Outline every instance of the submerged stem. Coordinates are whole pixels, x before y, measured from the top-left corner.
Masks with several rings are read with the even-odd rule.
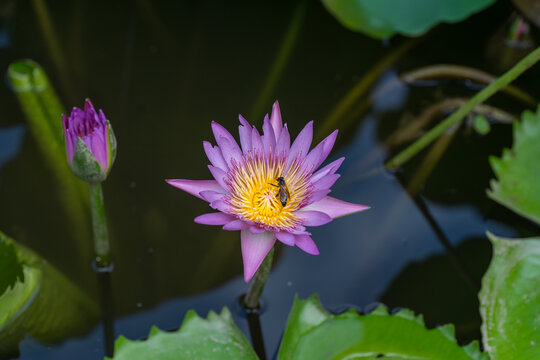
[[[256,309],[259,305],[259,299],[263,290],[271,268],[274,252],[274,248],[272,248],[267,255],[260,266],[255,275],[251,283],[247,294],[244,299],[244,305],[249,309]]]
[[[92,221],[94,241],[95,263],[98,269],[107,267],[111,264],[110,259],[110,250],[104,204],[101,183],[89,183],[91,205]]]
[[[443,133],[455,124],[459,122],[476,106],[486,100],[498,91],[506,86],[528,69],[540,60],[540,46],[519,62],[511,69],[478,93],[457,111],[448,117],[438,125],[433,128],[421,138],[402,151],[385,164],[385,168],[394,169],[402,165],[424,148],[430,144]]]

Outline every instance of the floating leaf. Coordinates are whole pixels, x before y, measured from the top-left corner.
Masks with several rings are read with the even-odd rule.
[[[211,311],[205,319],[201,318],[192,310],[187,313],[181,327],[177,331],[171,332],[162,331],[156,327],[152,328],[147,339],[143,341],[133,341],[121,336],[116,340],[114,360],[128,359],[132,360],[145,359],[161,360],[204,359],[230,359],[241,360],[258,358],[240,330],[234,324],[229,310],[225,307],[219,315]]]
[[[458,346],[455,339],[453,326],[449,325],[429,330],[425,328],[422,316],[415,316],[411,310],[401,310],[390,316],[385,306],[380,306],[367,315],[359,315],[356,311],[351,310],[339,315],[330,314],[323,309],[318,299],[315,295],[304,301],[295,300],[279,353],[279,360],[293,359],[297,360],[306,359],[339,359],[343,358],[366,359],[384,358],[389,359],[443,359],[453,360],[488,359],[486,354],[481,353],[476,342],[463,347]]]
[[[489,161],[497,179],[490,182],[491,189],[487,191],[489,197],[519,214],[540,224],[540,110],[540,106],[535,114],[529,110],[523,113],[521,122],[514,122],[513,127],[514,136],[512,149],[503,149],[502,158],[490,157]]]
[[[540,288],[537,283],[540,278],[540,238],[514,239],[500,238],[488,232],[488,236],[493,246],[493,257],[490,265],[482,281],[482,288],[479,295],[480,303],[480,310],[483,321],[482,329],[484,347],[489,354],[492,360],[521,359],[540,359],[540,318],[537,313],[540,306]]]
[[[7,242],[0,239],[0,296],[9,288],[13,288],[13,287],[17,281],[24,281],[23,266],[19,263],[15,249],[13,244]]]
[[[60,340],[67,336],[79,335],[85,332],[94,324],[98,317],[97,306],[77,287],[51,265],[30,250],[12,240],[0,232],[0,252],[7,247],[14,250],[17,263],[11,271],[17,273],[17,281],[0,296],[0,359],[3,355],[15,352],[19,342],[26,334],[45,342],[52,342]],[[14,261],[13,255],[9,255],[9,261]],[[0,263],[3,271],[6,264]]]
[[[496,0],[461,0],[445,1],[423,0],[322,0],[327,10],[331,13],[346,27],[352,30],[362,32],[374,38],[388,38],[397,33],[409,36],[417,36],[422,34],[438,23],[445,22],[452,23],[460,21],[492,4]]]

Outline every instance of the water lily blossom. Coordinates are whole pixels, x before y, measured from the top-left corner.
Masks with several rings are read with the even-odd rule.
[[[217,146],[205,141],[203,146],[210,163],[209,168],[214,180],[194,180],[172,179],[166,181],[170,184],[206,201],[217,211],[198,216],[194,222],[209,225],[222,225],[224,230],[241,231],[241,245],[244,268],[244,279],[248,283],[277,240],[286,245],[295,246],[310,254],[317,255],[319,251],[306,227],[325,225],[337,217],[368,209],[368,206],[350,203],[328,196],[331,187],[340,176],[336,172],[345,158],[338,159],[317,170],[329,155],[337,136],[337,130],[310,150],[313,134],[313,121],[307,124],[292,143],[287,124],[283,124],[278,102],[275,102],[270,117],[265,116],[262,135],[240,115],[239,137],[240,145],[228,131],[216,122],[211,123]]]
[[[116,153],[116,140],[110,124],[101,109],[97,113],[89,99],[87,99],[84,106],[84,110],[74,107],[69,117],[62,115],[67,158],[70,166],[77,177],[89,183],[95,183],[103,181],[107,176],[114,161]]]

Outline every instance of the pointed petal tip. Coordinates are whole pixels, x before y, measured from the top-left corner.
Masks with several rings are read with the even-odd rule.
[[[276,239],[272,232],[264,232],[260,234],[252,234],[249,229],[243,229],[241,232],[241,245],[243,262],[244,272],[244,281],[249,282],[256,272],[266,256],[273,246],[274,246]]]

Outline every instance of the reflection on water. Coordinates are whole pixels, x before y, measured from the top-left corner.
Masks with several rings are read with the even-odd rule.
[[[104,189],[115,263],[112,284],[118,319],[114,331],[129,338],[145,338],[153,324],[166,330],[178,327],[187,310],[193,307],[201,315],[228,305],[233,310],[237,297],[248,289],[241,276],[240,234],[195,224],[192,219],[208,210],[205,204],[165,184],[164,178],[209,179],[201,140],[211,139],[210,120],[216,120],[230,130],[236,129],[238,112],[249,115],[298,6],[289,2],[268,3],[182,2],[125,1],[116,3],[73,1],[49,2],[52,19],[69,63],[64,70],[74,90],[69,93],[60,78],[29,4],[20,3],[12,23],[12,46],[0,53],[0,68],[16,59],[30,56],[44,66],[58,86],[67,107],[80,106],[86,96],[109,115],[118,139],[118,158]],[[421,65],[444,62],[479,64],[483,55],[477,44],[486,36],[488,25],[478,32],[473,21],[443,28],[392,67],[382,77],[372,95],[373,110],[357,117],[358,123],[340,132],[336,151],[328,161],[346,156],[332,196],[372,206],[369,211],[339,219],[312,232],[321,254],[313,257],[295,248],[282,247],[262,298],[268,304],[261,320],[268,355],[274,355],[295,295],[305,298],[316,292],[330,310],[353,304],[363,307],[382,298],[394,306],[410,306],[416,311],[422,310],[406,297],[411,292],[426,303],[438,301],[430,287],[418,285],[419,277],[409,277],[415,286],[399,285],[400,274],[412,262],[443,261],[435,272],[456,271],[444,261],[445,250],[420,211],[398,181],[381,167],[389,152],[380,144],[404,117],[418,115],[426,102],[445,95],[445,89],[434,86],[420,89],[394,85],[400,72]],[[378,59],[400,42],[392,39],[388,47],[342,28],[318,3],[309,3],[296,43],[266,107],[268,111],[275,97],[279,100],[284,120],[294,134],[309,120],[315,120],[315,130],[333,107]],[[99,288],[93,278],[90,264],[81,264],[70,245],[54,194],[46,191],[54,185],[33,142],[28,140],[8,165],[3,166],[0,187],[0,229],[40,253],[97,298]],[[499,152],[507,130],[502,129],[486,142],[459,134],[429,178],[424,189],[428,208],[454,247],[469,239],[480,242],[486,229],[503,236],[514,236],[517,230],[506,222],[483,193],[490,175],[486,154]],[[98,358],[104,355],[102,327],[98,326],[85,338],[71,338],[58,345],[45,345],[28,338],[21,343],[21,359]],[[22,125],[23,117],[11,92],[4,86],[0,88],[0,128]],[[446,314],[459,312],[460,302],[450,303],[429,313],[428,324],[452,320]],[[419,162],[414,160],[404,171],[405,180],[410,179]],[[247,321],[236,313],[235,321],[247,335]],[[474,322],[478,317],[461,318],[454,321]],[[478,256],[490,257],[488,249],[483,248]],[[247,120],[260,125],[263,118]],[[0,137],[0,151],[7,147]],[[452,50],[439,44],[453,43]],[[469,196],[468,188],[475,189],[475,196]],[[459,171],[465,165],[468,177]],[[462,280],[455,280],[455,286],[463,286]]]

